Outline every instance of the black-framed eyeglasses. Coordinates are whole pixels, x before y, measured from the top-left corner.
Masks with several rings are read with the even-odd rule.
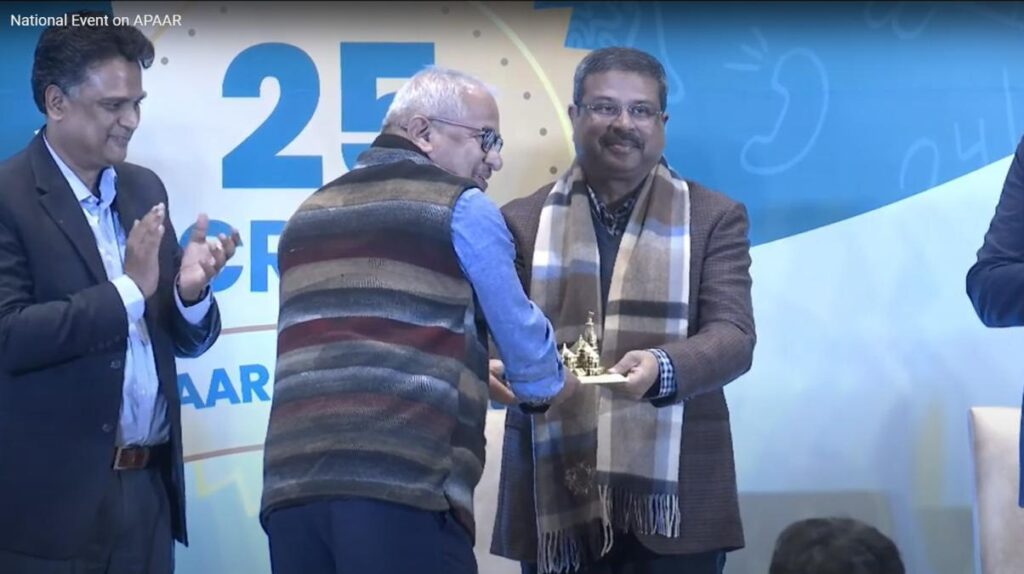
[[[472,130],[474,131],[473,137],[479,137],[481,142],[481,149],[486,154],[493,150],[499,154],[503,146],[503,139],[493,128],[487,127],[482,128],[465,124],[445,118],[435,117],[428,117],[427,119]]]
[[[664,112],[648,104],[633,104],[626,106],[613,102],[600,102],[596,103],[579,104],[579,107],[586,110],[599,117],[606,119],[613,119],[619,117],[624,107],[627,111],[628,115],[635,121],[640,123],[649,122],[664,115]]]

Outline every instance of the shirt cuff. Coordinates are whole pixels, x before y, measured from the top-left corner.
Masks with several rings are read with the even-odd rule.
[[[509,381],[509,385],[516,397],[524,403],[535,406],[547,404],[560,392],[564,384],[564,368],[560,360],[555,360],[556,369],[554,374],[540,379],[536,379],[524,382]]]
[[[211,306],[211,290],[209,285],[206,286],[200,296],[200,300],[186,307],[180,296],[177,286],[177,280],[176,278],[174,292],[175,301],[179,311],[184,319],[189,323],[193,325],[199,325],[205,318]]]
[[[655,348],[647,350],[657,357],[659,368],[659,376],[657,382],[645,393],[644,398],[653,401],[670,397],[675,395],[678,387],[673,364],[667,353],[661,349]]]
[[[122,275],[112,280],[113,285],[119,294],[126,311],[129,326],[135,323],[144,316],[145,308],[145,297],[135,282],[128,275]]]
[[[549,408],[550,408],[550,404],[546,403],[520,403],[519,406],[520,410],[525,414],[531,415],[532,414],[541,414],[546,413]]]

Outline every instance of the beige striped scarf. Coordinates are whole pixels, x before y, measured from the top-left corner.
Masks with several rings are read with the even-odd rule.
[[[541,572],[570,572],[593,562],[611,550],[614,530],[679,537],[681,515],[678,496],[679,462],[683,416],[682,403],[661,408],[620,395],[603,386],[585,385],[567,402],[534,417],[535,485],[539,538],[538,566]],[[583,329],[589,311],[594,311],[603,367],[612,367],[629,350],[653,348],[687,337],[688,318],[690,235],[689,186],[661,162],[644,181],[626,228],[614,264],[606,311],[602,314],[599,255],[586,186],[580,168],[575,165],[552,187],[541,211],[532,264],[531,297],[552,321],[559,344],[574,342]]]

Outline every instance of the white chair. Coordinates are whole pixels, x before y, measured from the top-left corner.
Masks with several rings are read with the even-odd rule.
[[[1018,506],[1019,484],[1019,440],[1021,413],[1020,408],[994,407],[974,407],[969,410],[969,425],[975,485],[974,521],[976,565],[980,563],[981,574],[1019,574],[1024,572],[1024,510]]]

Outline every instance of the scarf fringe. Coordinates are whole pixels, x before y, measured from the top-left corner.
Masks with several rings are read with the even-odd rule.
[[[614,530],[631,531],[646,535],[658,535],[674,538],[680,537],[681,513],[678,496],[674,494],[651,494],[643,495],[611,488],[606,485],[598,485],[598,494],[602,510],[600,529],[600,551],[594,559],[596,561],[611,551],[614,541]],[[538,562],[539,571],[546,574],[575,572],[581,568],[584,558],[580,543],[570,528],[557,531],[543,533],[540,540]]]
[[[566,531],[544,533],[540,541],[538,569],[544,573],[553,573],[572,572],[578,570],[581,565],[581,554],[577,543]]]
[[[678,494],[641,494],[613,489],[611,491],[613,524],[617,530],[630,531],[646,535],[659,535],[672,538],[680,537],[681,513]],[[608,489],[609,487],[602,485],[599,489]]]

